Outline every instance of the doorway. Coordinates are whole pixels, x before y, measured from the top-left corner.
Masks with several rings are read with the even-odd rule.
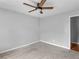
[[[74,16],[76,17],[72,17],[70,18],[71,26],[71,49],[77,51],[79,51],[79,16]]]

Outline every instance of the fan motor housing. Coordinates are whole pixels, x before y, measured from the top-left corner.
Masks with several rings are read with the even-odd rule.
[[[38,9],[42,9],[43,8],[38,5],[41,3],[37,3],[37,7]]]

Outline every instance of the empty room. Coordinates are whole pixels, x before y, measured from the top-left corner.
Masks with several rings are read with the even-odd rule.
[[[79,59],[79,0],[0,0],[0,59]]]

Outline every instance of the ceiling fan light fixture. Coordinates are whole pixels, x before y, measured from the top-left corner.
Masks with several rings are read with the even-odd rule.
[[[42,10],[41,12],[40,10],[40,14],[43,14]]]

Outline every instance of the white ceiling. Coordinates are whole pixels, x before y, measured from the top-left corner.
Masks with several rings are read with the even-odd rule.
[[[34,2],[39,2],[42,0],[0,0],[0,8],[8,9],[14,11],[15,11],[26,14],[38,17],[41,17],[51,15],[55,15],[55,14],[67,12],[75,10],[79,10],[79,0],[47,0],[44,6],[54,6],[54,9],[52,10],[46,10],[42,11],[45,13],[41,15],[39,12],[39,10],[36,11],[31,13],[28,13],[29,10],[34,9],[32,7],[26,6],[22,4],[23,2],[36,6],[36,3]]]

